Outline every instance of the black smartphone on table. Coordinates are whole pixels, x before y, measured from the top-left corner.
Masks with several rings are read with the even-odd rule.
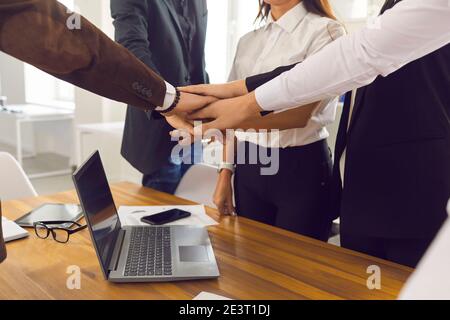
[[[179,220],[185,218],[190,217],[191,213],[189,212],[177,209],[173,209],[171,210],[152,215],[143,217],[141,219],[142,222],[153,225],[162,225]]]

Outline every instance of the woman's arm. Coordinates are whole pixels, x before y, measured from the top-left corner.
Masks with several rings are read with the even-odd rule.
[[[232,180],[233,172],[227,169],[222,169],[218,176],[216,187],[213,197],[213,203],[217,206],[218,210],[221,215],[233,215],[236,211],[233,202],[233,191]],[[223,143],[223,162],[230,164],[234,164],[237,140],[234,135],[231,137],[226,137]]]
[[[204,84],[187,86],[179,88],[182,92],[201,95],[206,96],[211,96],[215,97],[219,99],[225,99],[242,96],[249,93],[246,84],[246,80],[239,80],[221,84]],[[267,82],[276,77],[274,77],[265,81]]]
[[[215,97],[219,99],[228,99],[245,95],[277,77],[283,73],[292,69],[298,64],[287,65],[289,66],[281,66],[269,72],[249,77],[243,80],[239,80],[221,84],[204,84],[188,86],[179,88],[182,91],[188,93]]]
[[[256,116],[238,125],[240,129],[248,130],[249,129],[262,130],[266,129],[269,130],[274,129],[283,130],[299,128],[305,128],[311,118],[313,111],[319,106],[320,102],[316,102],[305,106],[299,107],[282,112],[278,113],[272,113],[266,116]]]

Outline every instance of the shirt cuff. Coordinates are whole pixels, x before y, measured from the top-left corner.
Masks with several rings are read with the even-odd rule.
[[[157,106],[159,107],[155,108],[155,111],[161,112],[171,107],[175,100],[176,96],[176,90],[174,86],[167,82],[165,82],[166,88],[166,93],[163,104],[162,106]]]
[[[255,94],[258,105],[265,111],[273,111],[280,110],[286,108],[286,102],[282,99],[281,94],[284,94],[285,90],[283,88],[282,82],[280,76],[261,86],[255,90]]]

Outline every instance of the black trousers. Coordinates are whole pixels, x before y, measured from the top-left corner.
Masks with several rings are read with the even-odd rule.
[[[238,215],[324,241],[328,240],[332,222],[331,215],[329,211],[330,185],[332,166],[332,161],[327,142],[323,140],[306,146],[279,149],[279,169],[276,175],[261,175],[261,168],[268,167],[261,164],[249,164],[249,151],[257,147],[272,156],[275,150],[262,148],[246,143],[246,164],[238,164],[235,176],[235,190],[236,208]]]
[[[341,233],[341,243],[342,247],[394,262],[414,268],[415,268],[429,246],[433,240],[432,238],[414,239],[390,239],[373,237],[369,237],[362,235],[356,235],[345,233]]]

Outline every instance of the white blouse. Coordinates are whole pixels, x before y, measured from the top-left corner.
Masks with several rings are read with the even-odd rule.
[[[309,56],[319,51],[329,43],[345,34],[345,28],[337,21],[308,12],[302,2],[284,14],[279,20],[274,21],[270,13],[266,25],[243,36],[239,42],[233,66],[229,77],[230,81],[237,80],[270,71],[280,66],[285,66],[304,61]],[[325,127],[335,120],[338,98],[329,98],[321,102],[314,112],[311,119],[305,128],[292,129],[280,131],[279,134],[265,133],[235,133],[238,141],[248,141],[265,147],[282,148],[306,145],[325,139],[330,135]],[[286,109],[277,112],[287,111]],[[294,105],[289,108],[297,107]]]

